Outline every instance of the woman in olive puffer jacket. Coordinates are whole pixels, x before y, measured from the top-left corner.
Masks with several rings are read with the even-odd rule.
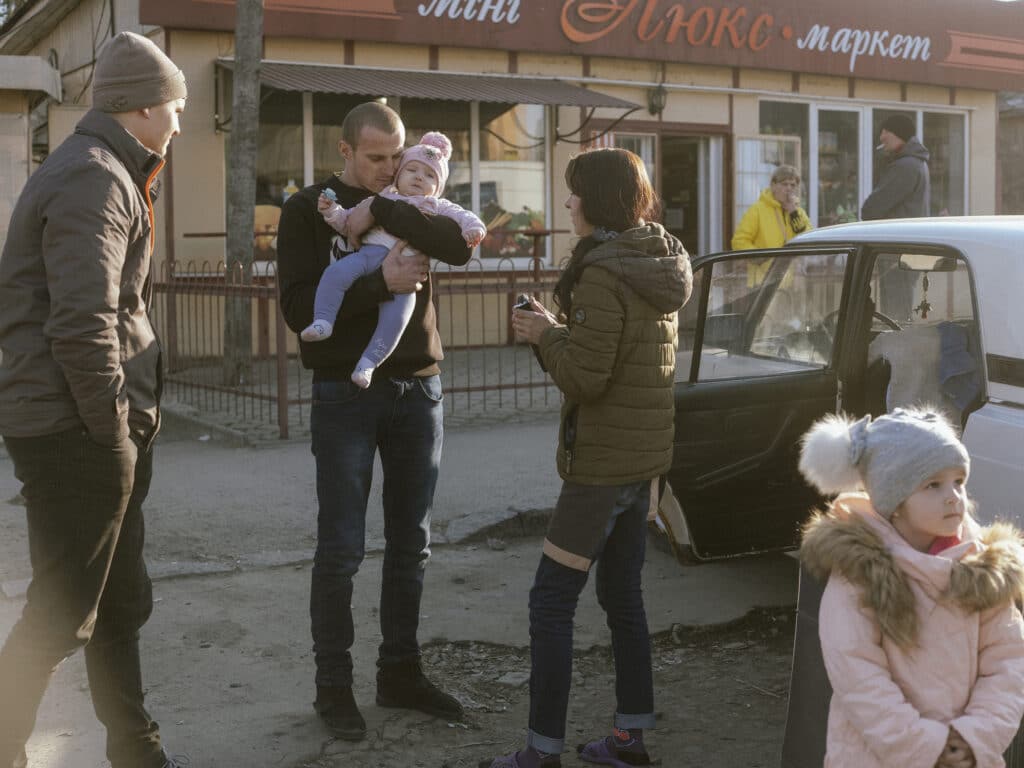
[[[655,726],[649,638],[641,587],[647,519],[658,477],[671,466],[674,406],[673,389],[678,311],[688,298],[692,280],[688,256],[679,241],[650,219],[657,202],[640,157],[623,149],[598,149],[575,156],[565,170],[571,193],[566,203],[579,241],[554,293],[560,319],[534,300],[529,310],[516,310],[512,322],[518,338],[536,345],[546,368],[564,396],[557,461],[563,484],[530,596],[531,673],[529,730],[524,750],[480,764],[494,768],[531,768],[560,765],[572,671],[572,624],[578,597],[595,560],[598,599],[608,615],[615,659],[617,704],[612,735],[579,746],[580,758],[609,765],[650,765],[643,743],[643,730]]]

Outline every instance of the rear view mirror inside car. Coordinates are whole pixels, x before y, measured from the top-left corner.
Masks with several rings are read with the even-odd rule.
[[[904,270],[934,272],[956,272],[956,257],[931,254],[922,254],[904,253],[899,256],[899,269]]]

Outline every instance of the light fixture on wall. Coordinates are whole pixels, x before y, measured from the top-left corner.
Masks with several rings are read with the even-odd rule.
[[[663,83],[658,83],[655,87],[648,89],[647,93],[648,107],[650,114],[655,115],[660,115],[666,106],[667,100],[667,90]]]

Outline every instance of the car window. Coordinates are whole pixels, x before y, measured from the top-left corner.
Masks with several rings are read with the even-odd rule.
[[[700,296],[704,281],[710,281],[706,309],[696,300],[681,311],[676,376],[677,381],[689,381],[699,321],[703,312],[703,331],[697,381],[768,376],[823,369],[832,362],[835,321],[840,304],[847,256],[842,253],[805,253],[791,254],[775,253],[766,258],[763,254],[733,256],[705,265],[695,276],[695,298]]]
[[[876,253],[871,280],[871,296],[874,306],[866,364],[869,371],[876,370],[885,382],[884,391],[878,392],[876,410],[890,411],[895,408],[923,404],[938,408],[956,423],[964,411],[981,396],[983,384],[981,355],[979,350],[976,317],[968,265],[954,252],[907,250],[881,250]]]
[[[975,318],[968,268],[966,262],[955,254],[921,253],[906,251],[883,251],[876,254],[870,290],[878,312],[886,317],[875,317],[874,329],[879,332],[893,329],[887,318],[902,327],[915,327],[935,325],[945,322],[973,323]]]

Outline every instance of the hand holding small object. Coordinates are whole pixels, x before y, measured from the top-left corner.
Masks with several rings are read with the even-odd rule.
[[[538,344],[541,336],[545,330],[558,324],[556,318],[538,301],[532,297],[527,297],[529,303],[525,306],[520,303],[513,308],[512,325],[517,340],[527,342],[531,344]]]
[[[322,213],[328,209],[337,202],[337,196],[333,189],[328,187],[323,190],[318,198],[318,210]]]

